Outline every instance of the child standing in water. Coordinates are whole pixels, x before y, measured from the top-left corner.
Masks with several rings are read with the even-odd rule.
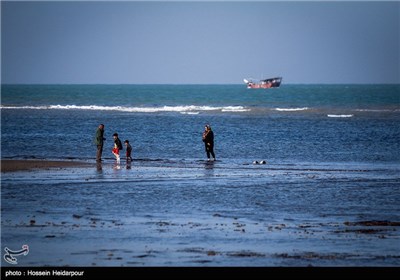
[[[125,140],[124,143],[126,147],[126,160],[128,161],[132,161],[131,153],[132,151],[132,147],[129,142],[129,140]]]
[[[114,143],[114,148],[113,146],[112,152],[115,157],[117,161],[118,164],[120,161],[119,149],[116,143]]]
[[[114,146],[112,150],[112,152],[116,158],[116,159],[118,163],[120,162],[120,158],[119,151],[123,149],[122,144],[119,138],[118,137],[118,133],[114,133],[113,135],[114,141]]]

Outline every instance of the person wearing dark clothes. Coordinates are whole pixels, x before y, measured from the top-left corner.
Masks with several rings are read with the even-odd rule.
[[[126,160],[128,161],[132,161],[131,153],[132,151],[132,147],[129,142],[129,140],[125,140],[124,143],[126,147]]]
[[[205,131],[203,132],[202,139],[205,145],[205,152],[206,150],[208,160],[210,160],[210,154],[215,162],[216,159],[214,151],[214,134],[212,130],[210,125],[207,124],[205,127]]]
[[[96,131],[96,133],[94,141],[97,147],[96,160],[96,161],[100,162],[101,160],[103,148],[104,140],[106,140],[104,137],[104,124],[100,124]]]
[[[119,150],[123,150],[122,142],[121,141],[118,136],[118,133],[114,133],[113,136],[114,140],[114,144],[116,144],[116,145]]]

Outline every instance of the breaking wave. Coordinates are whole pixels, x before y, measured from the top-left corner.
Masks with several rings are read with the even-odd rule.
[[[307,107],[304,107],[300,108],[275,108],[276,111],[290,112],[295,111],[304,111],[310,109]]]
[[[363,112],[395,112],[399,110],[395,109],[357,109],[354,111]]]
[[[333,114],[329,114],[326,116],[333,118],[348,118],[353,117],[353,114],[349,114],[345,115],[344,114],[338,115]]]
[[[247,112],[251,110],[242,106],[224,106],[220,107],[208,106],[197,106],[193,105],[179,106],[171,106],[149,107],[135,107],[113,106],[84,105],[80,106],[76,105],[49,105],[47,106],[1,106],[0,109],[20,109],[43,110],[84,110],[107,111],[118,111],[122,112],[143,113],[171,112],[177,112],[189,114],[197,114],[202,111],[237,112]]]

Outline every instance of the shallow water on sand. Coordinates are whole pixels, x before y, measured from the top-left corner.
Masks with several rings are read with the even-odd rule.
[[[137,161],[128,165],[105,161],[101,166],[48,170],[40,170],[2,174],[2,244],[10,248],[20,248],[24,244],[30,245],[29,255],[19,257],[19,266],[63,265],[96,266],[305,266],[399,266],[400,194],[399,168],[395,165],[306,165],[254,165],[246,162],[160,161]]]

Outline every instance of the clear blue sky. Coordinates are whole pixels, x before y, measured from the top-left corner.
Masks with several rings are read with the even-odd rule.
[[[400,2],[180,2],[5,2],[1,1],[1,73],[2,83],[58,83],[145,84],[149,83],[186,84],[241,83],[244,78],[257,78],[282,75],[285,83],[400,83]]]

